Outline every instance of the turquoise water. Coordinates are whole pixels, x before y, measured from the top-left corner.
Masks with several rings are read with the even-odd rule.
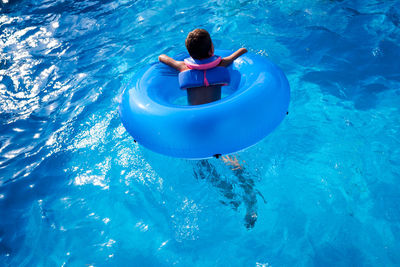
[[[11,266],[327,266],[400,266],[400,120],[399,116],[400,92],[400,6],[398,1],[330,1],[326,0],[280,1],[23,1],[3,0],[0,9],[0,265]],[[290,83],[292,96],[289,115],[274,132],[257,145],[239,154],[240,161],[245,161],[245,170],[240,173],[231,170],[220,161],[213,159],[204,164],[157,155],[136,145],[120,123],[117,111],[119,96],[127,82],[139,69],[155,61],[160,53],[172,55],[183,52],[185,35],[195,27],[203,27],[210,31],[216,47],[224,49],[247,47],[250,52],[267,56],[284,70]]]

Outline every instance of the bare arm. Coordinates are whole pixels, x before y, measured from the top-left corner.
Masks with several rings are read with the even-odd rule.
[[[222,59],[220,64],[218,65],[220,66],[227,67],[229,65],[236,59],[247,52],[247,49],[245,48],[241,48],[229,56]]]
[[[183,61],[177,61],[172,58],[167,56],[168,55],[163,54],[158,57],[159,61],[181,72],[186,70],[188,69],[186,65],[185,65]]]

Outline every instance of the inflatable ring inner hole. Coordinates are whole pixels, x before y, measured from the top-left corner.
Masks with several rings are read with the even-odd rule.
[[[158,80],[149,80],[147,85],[149,97],[154,101],[162,105],[173,106],[189,106],[187,99],[187,95],[186,90],[179,89],[179,85],[176,71],[169,67],[164,65],[156,65],[153,67],[163,68],[163,72],[168,75],[163,79],[163,83],[167,83],[170,85],[166,86],[164,84],[160,84]],[[231,81],[229,85],[221,87],[221,99],[228,97],[232,95],[238,91],[241,80],[241,74],[238,70],[234,70],[232,67],[228,67],[230,75]],[[216,101],[212,103],[219,102]]]

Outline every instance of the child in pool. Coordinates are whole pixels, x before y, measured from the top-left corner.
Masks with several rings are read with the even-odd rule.
[[[201,60],[209,58],[214,55],[214,47],[209,33],[203,29],[196,29],[191,32],[188,35],[185,42],[187,50],[192,58]],[[188,101],[190,105],[198,105],[212,102],[221,99],[221,85],[213,85],[209,86],[187,88]],[[159,56],[159,61],[181,72],[185,71],[189,69],[183,61],[177,61],[163,54]],[[226,67],[232,63],[237,58],[247,52],[246,48],[241,48],[229,56],[222,59],[218,66]]]
[[[238,160],[236,156],[222,156],[221,159],[227,166],[230,166],[238,178],[238,185],[243,188],[245,195],[243,199],[246,209],[245,224],[247,228],[252,228],[257,220],[257,216],[256,205],[257,201],[256,196],[257,191],[254,189],[253,180],[246,177],[243,164]],[[194,59],[202,60],[210,58],[214,55],[214,47],[209,34],[205,29],[196,29],[188,34],[185,43],[190,56]],[[211,183],[218,187],[228,199],[235,210],[241,204],[234,198],[235,194],[231,192],[233,185],[225,183],[219,179],[219,176],[214,167],[206,160],[200,160],[198,163],[198,168],[195,172],[196,177],[199,176],[203,179],[209,177]],[[213,102],[221,99],[221,85],[206,86],[187,88],[188,101],[190,105],[198,105]],[[159,56],[159,61],[181,72],[189,70],[188,66],[182,61],[177,61],[163,54]],[[246,48],[241,48],[229,56],[222,59],[218,66],[226,67],[243,54],[247,52]]]

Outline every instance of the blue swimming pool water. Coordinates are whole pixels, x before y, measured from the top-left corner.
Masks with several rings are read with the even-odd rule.
[[[400,6],[398,1],[330,1],[326,0],[278,1],[89,1],[3,0],[0,9],[0,266],[317,266],[400,266],[400,63]],[[140,148],[125,131],[117,114],[119,96],[128,80],[142,67],[155,61],[160,53],[172,55],[183,52],[185,35],[195,27],[203,27],[210,31],[217,48],[235,49],[245,45],[251,52],[267,56],[286,72],[292,89],[290,113],[279,128],[257,145],[239,154],[240,161],[245,161],[245,171],[233,171],[216,159],[203,163],[174,159],[158,155]]]

